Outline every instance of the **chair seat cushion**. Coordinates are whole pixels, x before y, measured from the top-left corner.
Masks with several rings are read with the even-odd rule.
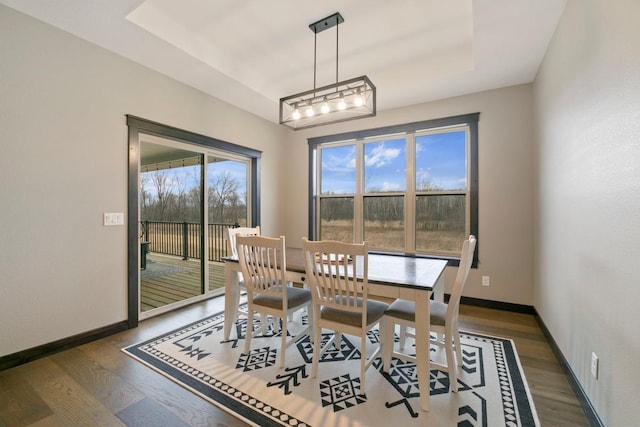
[[[286,288],[287,306],[289,309],[301,306],[311,301],[312,297],[310,290],[289,286]],[[253,304],[280,310],[282,309],[282,297],[278,295],[258,294],[253,297]],[[281,288],[279,285],[278,287],[279,291]]]
[[[407,321],[411,322],[415,322],[415,302],[401,299],[398,299],[393,302],[385,312],[385,315]],[[430,321],[431,325],[444,326],[446,320],[447,304],[437,301],[430,300]]]
[[[361,327],[362,317],[360,313],[346,311],[329,307],[322,307],[320,315],[321,315],[321,319],[349,325],[357,327]],[[380,320],[388,307],[388,304],[379,301],[368,299],[367,302],[367,307],[366,320],[368,326]],[[357,298],[357,304],[360,308],[362,305],[362,298]],[[342,301],[346,300],[345,296]],[[353,297],[349,298],[352,300]]]

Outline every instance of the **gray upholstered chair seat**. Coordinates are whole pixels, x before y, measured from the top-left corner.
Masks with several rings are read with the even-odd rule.
[[[321,319],[340,323],[358,327],[362,327],[361,323],[362,317],[361,313],[345,311],[328,307],[322,307],[320,315]],[[385,313],[385,311],[389,306],[385,303],[379,301],[368,299],[367,304],[366,321],[368,326],[369,325],[378,321],[382,318]],[[358,297],[357,306],[362,307],[362,299]],[[345,296],[342,300],[346,300]]]
[[[415,322],[415,302],[401,299],[398,299],[393,302],[385,312],[386,315],[396,318],[411,322]],[[448,305],[442,302],[430,300],[430,325],[443,326],[445,325],[447,311]]]
[[[289,286],[286,293],[287,303],[287,308],[292,308],[300,306],[306,303],[310,303],[312,299],[311,293],[308,290],[295,287]],[[253,299],[254,304],[278,310],[282,310],[283,299],[281,295],[256,294]],[[282,288],[279,285],[278,288]]]

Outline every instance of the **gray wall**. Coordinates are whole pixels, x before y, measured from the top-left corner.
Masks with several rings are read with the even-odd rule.
[[[0,348],[0,356],[6,355],[122,321],[127,318],[127,253],[126,226],[102,226],[103,212],[127,212],[127,130],[125,114],[130,114],[263,151],[262,174],[262,226],[266,233],[278,233],[278,202],[282,194],[274,171],[282,169],[281,142],[287,134],[283,128],[240,110],[96,46],[0,5]]]
[[[472,269],[464,294],[471,297],[533,306],[533,171],[532,86],[527,84],[443,100],[379,113],[376,117],[356,121],[292,132],[288,144],[292,158],[306,160],[292,163],[286,171],[287,193],[299,195],[300,202],[296,203],[296,208],[283,213],[283,226],[290,244],[300,244],[301,238],[308,235],[306,198],[308,193],[308,180],[297,178],[308,174],[307,158],[308,154],[307,137],[340,133],[355,129],[370,128],[470,113],[480,112],[479,127],[479,269]],[[481,275],[490,275],[491,287],[481,287]],[[452,284],[456,269],[447,268],[447,283]]]
[[[640,344],[640,288],[639,284],[640,238],[640,30],[640,2],[633,0],[584,0],[569,2],[535,81],[534,99],[536,123],[536,256],[535,305],[604,423],[609,426],[630,426],[639,424]],[[600,372],[598,381],[590,375],[590,361],[592,351],[600,357]]]

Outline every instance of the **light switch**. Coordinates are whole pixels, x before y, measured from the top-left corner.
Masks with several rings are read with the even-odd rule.
[[[120,225],[124,225],[124,213],[104,213],[103,216],[103,225],[106,226]]]
[[[114,216],[114,224],[119,225],[124,225],[124,213],[115,213]]]

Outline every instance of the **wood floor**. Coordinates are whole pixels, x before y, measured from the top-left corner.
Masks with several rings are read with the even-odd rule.
[[[107,426],[140,425],[160,427],[165,426],[242,426],[246,424],[122,353],[121,348],[160,334],[223,309],[223,298],[215,298],[142,321],[139,327],[7,370],[0,372],[0,427],[39,426]],[[512,338],[516,345],[542,426],[585,426],[589,424],[572,390],[533,316],[470,306],[461,305],[460,327],[465,330]]]

